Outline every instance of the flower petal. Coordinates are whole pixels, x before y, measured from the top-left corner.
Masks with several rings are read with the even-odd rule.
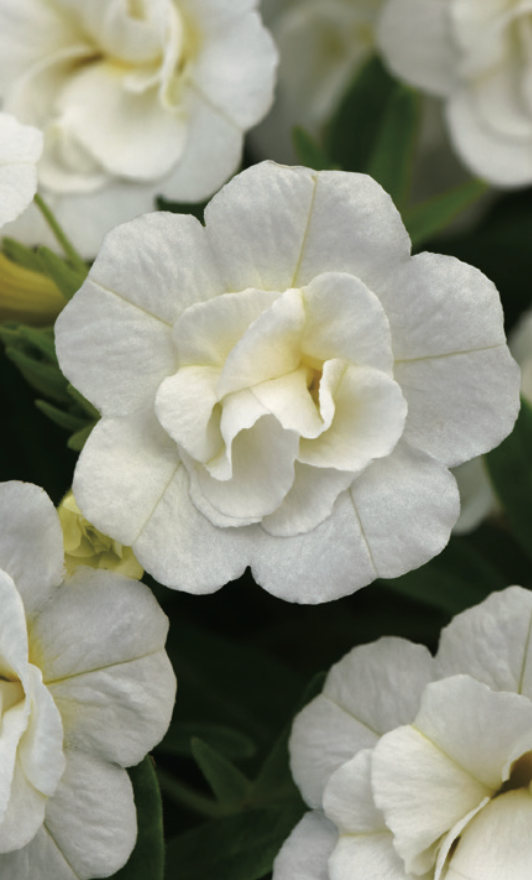
[[[382,638],[376,643],[357,647],[331,668],[324,686],[323,693],[310,703],[295,719],[290,742],[291,766],[293,775],[307,802],[312,806],[320,806],[324,788],[333,771],[362,749],[375,745],[382,734],[412,719],[418,710],[421,695],[425,687],[433,679],[433,660],[426,648],[398,638]]]
[[[0,112],[0,227],[18,217],[30,203],[37,189],[37,175],[36,164],[42,152],[43,140],[42,133],[33,127],[20,125],[14,117]]]
[[[329,880],[408,880],[403,863],[395,851],[391,832],[386,827],[382,813],[375,807],[371,783],[371,750],[363,750],[336,771],[328,782],[324,797],[324,807],[327,815],[340,830],[340,838],[330,858],[329,865]]]
[[[527,737],[529,747],[532,718],[532,703],[516,694],[493,692],[486,686],[466,676],[458,676],[428,685],[423,696],[420,711],[412,725],[396,729],[381,739],[373,753],[372,776],[376,805],[384,812],[387,825],[393,833],[395,848],[404,861],[407,872],[417,873],[428,870],[434,863],[436,841],[464,816],[497,791],[508,772],[508,757]]]
[[[197,19],[197,24],[203,32],[204,41],[201,52],[196,59],[190,73],[191,79],[200,92],[240,128],[247,129],[253,126],[265,115],[273,100],[274,73],[277,64],[278,54],[270,34],[264,27],[258,14],[254,11],[215,25],[207,20],[201,21],[197,7],[193,13]]]
[[[380,301],[358,278],[339,272],[327,272],[314,278],[302,291],[306,318],[305,329],[301,345],[304,354],[321,361],[337,358],[385,371],[391,376],[393,362],[389,321]]]
[[[396,267],[410,256],[410,241],[400,216],[387,193],[371,178],[365,175],[335,171],[322,171],[317,174],[313,202],[307,219],[306,232],[292,286],[306,286],[317,276],[327,272],[340,272],[352,275],[359,279],[379,297],[381,286]]]
[[[462,673],[488,685],[492,690],[515,692],[532,699],[532,646],[530,637],[532,630],[532,592],[515,585],[502,591],[493,593],[481,604],[459,614],[442,630],[436,662],[439,679]]]
[[[275,860],[273,870],[273,880],[330,880],[328,868],[328,861],[337,840],[337,831],[329,820],[320,813],[308,812],[295,827],[283,845]]]
[[[220,413],[215,408],[218,402],[216,389],[221,369],[209,366],[186,366],[180,368],[177,372],[163,380],[158,389],[155,404],[155,411],[161,425],[170,436],[197,461],[205,463],[221,452],[223,440],[220,430]]]
[[[131,783],[125,770],[110,763],[100,761],[84,753],[71,750],[67,754],[66,770],[54,797],[48,801],[46,812],[45,827],[79,880],[89,880],[94,877],[114,874],[125,864],[135,844],[137,831],[136,814]]]
[[[271,515],[262,518],[261,526],[267,534],[274,536],[288,537],[309,532],[330,516],[339,494],[348,488],[353,478],[352,473],[339,471],[335,469],[316,468],[296,462],[294,483],[281,504]]]
[[[459,514],[459,498],[456,482],[450,472],[434,459],[400,441],[390,455],[374,462],[353,482],[349,490],[375,569],[380,577],[395,577],[421,565],[440,552],[449,540],[450,532]]]
[[[63,752],[63,728],[61,716],[50,692],[43,683],[41,670],[30,664],[24,677],[24,688],[28,698],[31,702],[31,710],[26,728],[20,740],[18,751],[18,760],[28,782],[39,792],[47,796],[53,795],[64,771],[65,763]]]
[[[73,489],[78,505],[86,518],[98,529],[126,546],[131,546],[149,519],[180,464],[176,443],[164,431],[150,413],[138,413],[127,419],[104,419],[96,425],[87,441],[75,471]]]
[[[26,880],[30,877],[34,880],[46,880],[52,876],[55,880],[80,880],[79,876],[73,870],[57,846],[54,840],[42,825],[37,833],[28,844],[17,850],[11,851],[0,855],[0,871],[12,880]]]
[[[127,88],[127,70],[115,62],[102,61],[83,67],[66,81],[57,101],[57,109],[72,135],[101,165],[109,173],[142,181],[152,181],[169,173],[182,154],[187,134],[186,121],[181,114],[169,112],[158,100],[156,85],[142,93],[133,92]]]
[[[250,287],[273,291],[283,291],[293,287],[314,197],[316,173],[308,169],[279,166],[271,162],[264,162],[247,169],[236,177],[212,199],[205,212],[207,235],[215,253],[228,291],[243,291]]]
[[[34,485],[13,481],[0,485],[0,520],[2,524],[0,531],[0,567],[11,576],[24,603],[26,616],[31,617],[46,602],[56,586],[60,584],[63,578],[64,553],[62,532],[56,510],[44,490]],[[2,653],[6,642],[4,636],[2,642]],[[10,626],[14,625],[10,616]]]
[[[34,837],[44,821],[46,807],[49,799],[32,786],[25,775],[20,763],[16,761],[15,766],[11,765],[12,777],[9,782],[7,789],[9,800],[0,824],[0,854],[7,853],[14,849],[26,846]],[[6,736],[4,719],[2,735],[2,742]],[[5,751],[1,758],[2,764],[6,757]],[[4,866],[0,857],[0,868]],[[2,786],[6,785],[4,776]],[[15,711],[11,709],[8,715]]]
[[[424,0],[392,0],[384,6],[378,22],[377,40],[385,61],[395,75],[411,84],[434,94],[445,96],[455,89],[456,83],[457,54],[455,48],[451,27],[449,6],[446,0],[432,0],[428,3]],[[416,41],[412,40],[411,24],[416,21]]]
[[[189,490],[189,475],[184,466],[179,466],[164,490],[160,494],[152,513],[134,543],[133,549],[138,560],[159,582],[171,587],[197,594],[214,592],[223,584],[240,576],[249,563],[250,551],[246,532],[242,529],[218,528],[199,512],[190,499]]]
[[[509,792],[493,800],[474,818],[461,837],[445,874],[446,880],[462,880],[466,877],[470,880],[498,880],[502,877],[510,877],[514,880],[529,880],[532,861],[532,840],[529,833],[532,820],[532,797],[529,790],[522,789]]]

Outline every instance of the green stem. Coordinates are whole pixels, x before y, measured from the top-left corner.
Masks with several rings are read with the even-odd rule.
[[[52,212],[38,193],[34,197],[34,201],[64,252],[70,261],[73,267],[85,276],[87,272],[87,266],[85,262],[76,250],[68,238]]]

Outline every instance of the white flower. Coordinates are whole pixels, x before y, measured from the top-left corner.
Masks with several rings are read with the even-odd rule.
[[[374,27],[382,0],[267,0],[263,0],[261,11],[265,22],[271,30],[280,54],[276,99],[269,115],[251,134],[252,143],[257,144],[264,155],[279,161],[292,161],[291,130],[296,123],[316,135],[320,133],[324,124],[329,121],[354,75],[371,56],[374,50]]]
[[[260,120],[271,104],[277,55],[273,43],[256,10],[257,0],[55,0],[0,0],[0,91],[5,109],[44,130],[45,150],[39,169],[39,186],[76,245],[86,254],[94,256],[104,234],[118,223],[151,209],[156,193],[178,201],[200,201],[215,192],[236,169],[240,160],[244,132]],[[18,224],[16,236],[34,244],[43,241],[44,227],[35,211]]]
[[[57,512],[43,490],[29,484],[5,483],[0,486],[0,875],[7,880],[85,880],[113,875],[127,860],[136,842],[136,817],[131,783],[124,767],[136,764],[163,737],[172,714],[176,679],[163,647],[169,623],[147,587],[114,573],[79,568],[75,576],[63,582],[63,539]]]
[[[475,0],[388,0],[382,11],[378,33],[378,41],[385,59],[395,74],[409,83],[443,99],[450,136],[459,155],[472,172],[499,186],[522,186],[532,183],[532,93],[530,87],[532,64],[530,52],[530,4],[524,0],[494,0],[483,2]]]
[[[295,720],[290,743],[292,773],[312,811],[306,815],[283,846],[274,870],[274,880],[500,880],[529,880],[532,861],[532,651],[531,647],[532,593],[517,586],[490,596],[484,603],[457,616],[443,632],[436,658],[424,648],[401,639],[387,638],[355,649],[331,669],[322,692]]]
[[[465,534],[478,526],[486,517],[499,511],[500,505],[491,483],[484,460],[481,456],[465,463],[454,471],[460,492],[461,508],[460,516],[453,530],[457,534]],[[532,405],[532,308],[524,313],[509,338],[509,347],[521,370],[521,394]]]
[[[37,179],[36,164],[42,152],[42,134],[33,127],[22,125],[12,116],[6,113],[0,113],[0,228],[17,218],[29,205],[37,189]]]
[[[389,196],[368,176],[261,164],[239,175],[213,199],[206,212],[206,228],[190,216],[150,214],[110,233],[83,287],[63,311],[56,326],[57,352],[65,375],[103,414],[80,456],[73,489],[83,514],[95,527],[133,550],[139,562],[163,584],[193,592],[210,592],[251,566],[256,580],[272,593],[294,601],[319,602],[347,594],[380,576],[393,577],[421,564],[443,549],[458,513],[456,484],[448,468],[498,443],[510,430],[518,409],[518,371],[506,348],[499,298],[492,284],[480,272],[449,257],[425,254],[410,258],[410,241]]]

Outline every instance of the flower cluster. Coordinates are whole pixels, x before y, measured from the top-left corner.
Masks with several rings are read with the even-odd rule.
[[[315,810],[305,816],[285,844],[277,860],[273,880],[319,880],[370,880],[423,878],[427,880],[448,880],[528,877],[532,860],[532,843],[528,830],[532,816],[532,692],[530,636],[532,593],[513,586],[456,617],[442,633],[439,650],[434,659],[424,647],[391,637],[355,649],[331,669],[321,694],[296,717],[290,743],[292,771],[306,801]]]

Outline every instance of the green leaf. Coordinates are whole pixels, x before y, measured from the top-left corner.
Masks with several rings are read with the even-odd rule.
[[[86,263],[77,252],[68,238],[61,226],[56,219],[53,213],[39,193],[34,196],[34,202],[54,235],[58,243],[62,248],[65,255],[68,259],[73,269],[78,272],[81,276],[85,277],[88,271]]]
[[[73,269],[60,257],[52,251],[42,245],[37,250],[38,255],[41,262],[41,270],[45,272],[57,286],[67,301],[70,300],[77,291],[82,285],[88,273],[88,267],[85,265],[83,273],[79,268]]]
[[[466,608],[481,602],[490,592],[503,588],[506,584],[504,577],[470,542],[468,538],[453,536],[448,545],[441,554],[425,565],[398,578],[382,580],[383,585],[397,592],[441,609],[451,615],[458,613]]]
[[[280,810],[272,809],[254,810],[234,816],[225,817],[205,823],[171,840],[167,848],[166,880],[206,880],[211,877],[220,880],[258,880],[270,871],[274,860],[284,841],[302,815],[302,807],[291,805]]]
[[[372,153],[386,110],[388,99],[396,87],[396,82],[387,72],[378,57],[373,57],[357,74],[339,106],[328,128],[326,135],[325,152],[333,163],[348,171],[365,171],[370,161]]]
[[[67,446],[74,451],[80,452],[83,448],[96,423],[97,422],[90,422],[90,423],[72,435],[67,442]]]
[[[514,430],[500,445],[485,456],[485,460],[491,481],[508,518],[513,534],[530,559],[532,559],[532,410],[526,400],[522,399],[520,412]]]
[[[138,834],[135,848],[127,864],[114,876],[115,880],[164,880],[164,861],[165,857],[163,831],[161,798],[152,759],[148,755],[140,764],[127,770],[132,783],[137,812]]]
[[[42,265],[40,259],[33,249],[28,248],[11,238],[7,237],[2,239],[2,248],[5,254],[10,260],[23,268],[37,272],[42,273]]]
[[[318,171],[325,170],[329,170],[335,167],[330,161],[326,154],[316,141],[306,130],[297,125],[292,131],[292,139],[294,150],[300,163],[304,166]]]
[[[48,362],[57,365],[53,332],[53,328],[44,328],[38,329],[26,325],[13,322],[9,322],[0,326],[0,337],[6,346],[11,348],[16,347],[30,356],[32,354],[31,347],[42,354]]]
[[[65,402],[69,400],[67,392],[67,381],[57,366],[36,360],[18,349],[9,348],[5,350],[7,356],[16,365],[28,383],[39,392],[60,402]]]
[[[255,744],[249,737],[225,725],[203,722],[173,722],[170,727],[164,739],[158,747],[159,751],[177,756],[186,757],[192,756],[191,739],[196,737],[229,759],[243,759],[252,757],[256,752]]]
[[[389,96],[380,128],[375,141],[367,171],[390,195],[399,209],[407,202],[409,192],[414,151],[419,126],[421,97],[408,87],[398,84]]]
[[[193,755],[202,772],[212,789],[218,801],[227,809],[234,810],[242,808],[246,800],[250,787],[249,781],[242,772],[218,752],[198,738],[193,738],[191,743]]]
[[[403,220],[411,238],[413,247],[418,247],[430,237],[446,228],[460,213],[473,204],[488,191],[489,187],[483,181],[472,179],[462,185],[439,195],[410,209],[404,213]]]
[[[60,427],[71,432],[78,432],[86,427],[86,421],[72,414],[59,409],[45,401],[41,400],[35,400],[35,406],[56,424]]]

